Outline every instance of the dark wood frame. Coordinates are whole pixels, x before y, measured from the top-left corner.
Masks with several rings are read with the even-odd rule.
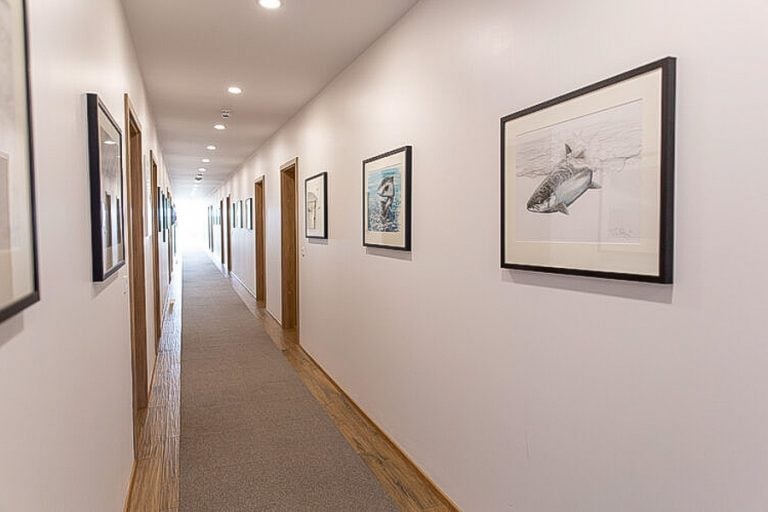
[[[31,292],[24,296],[20,297],[12,303],[0,310],[0,322],[9,319],[40,300],[40,293],[38,259],[36,202],[35,188],[32,113],[29,54],[29,30],[26,0],[21,0],[23,25],[25,87],[26,99],[27,132],[29,188],[29,208],[31,235],[30,240],[31,244],[32,268],[33,273],[32,280],[33,288]]]
[[[123,250],[122,259],[110,269],[105,272],[104,267],[102,212],[102,198],[101,151],[99,139],[99,112],[103,113],[118,135],[118,153],[120,157],[120,195],[123,199],[122,209],[125,203],[123,152],[123,134],[118,124],[98,95],[93,93],[86,94],[89,156],[91,217],[92,263],[92,277],[95,282],[103,282],[116,273],[126,264],[127,245],[123,242]],[[125,240],[124,231],[124,220],[125,216],[120,214],[117,218],[120,234],[119,239]]]
[[[623,280],[667,284],[673,284],[674,227],[674,184],[675,138],[676,70],[676,58],[667,57],[615,76],[501,118],[500,126],[501,140],[501,209],[500,213],[501,241],[500,254],[502,268]],[[646,275],[530,265],[507,263],[505,252],[506,243],[505,222],[505,130],[507,122],[619,83],[653,71],[658,69],[662,70],[661,98],[660,185],[660,210],[659,271],[658,275]]]
[[[328,172],[322,172],[305,179],[304,188],[305,193],[304,196],[305,230],[305,237],[309,239],[328,239]],[[307,211],[307,185],[309,181],[314,180],[322,177],[323,183],[323,215],[324,225],[323,234],[319,236],[311,236],[308,234]]]
[[[368,247],[381,248],[405,251],[411,251],[411,246],[412,216],[411,212],[412,208],[412,146],[407,145],[364,160],[362,165],[363,199],[362,207],[363,207],[362,229],[363,237],[363,246]],[[406,186],[405,203],[406,210],[405,217],[404,246],[397,246],[382,244],[374,244],[366,242],[366,233],[367,215],[366,206],[367,192],[366,165],[381,159],[397,154],[403,152],[405,153],[405,165],[404,178]]]

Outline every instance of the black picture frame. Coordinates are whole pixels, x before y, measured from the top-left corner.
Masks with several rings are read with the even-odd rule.
[[[245,217],[246,222],[245,222],[247,230],[253,230],[253,198],[248,198],[245,202],[245,211],[246,219]]]
[[[321,172],[305,179],[305,185],[304,189],[305,193],[304,202],[305,206],[304,210],[305,216],[305,237],[309,239],[328,239],[328,172]],[[310,234],[310,220],[311,202],[309,196],[309,183],[316,180],[321,180],[322,184],[321,197],[322,203],[321,208],[322,228],[319,234]]]
[[[500,255],[502,268],[510,269],[621,280],[665,284],[673,284],[674,236],[674,205],[675,183],[674,176],[675,152],[676,58],[667,57],[612,77],[506,116],[501,118],[500,126],[501,142],[501,158],[500,189],[501,205],[500,218],[501,238]],[[554,267],[543,265],[519,264],[510,261],[506,253],[507,243],[507,200],[506,143],[507,139],[506,128],[509,122],[569,101],[608,87],[614,86],[657,70],[661,71],[659,125],[660,139],[658,148],[660,156],[659,163],[659,182],[658,271],[654,274],[646,274],[627,272],[604,271],[565,267]],[[566,158],[571,147],[566,146]]]
[[[411,251],[412,211],[412,170],[413,148],[410,144],[364,160],[362,164],[362,175],[363,215],[362,222],[363,246],[367,247],[389,249],[403,251]],[[405,206],[405,211],[403,217],[403,242],[399,244],[393,244],[382,242],[370,242],[367,235],[375,231],[368,231],[368,213],[367,209],[368,189],[368,179],[366,167],[380,160],[400,154],[402,153],[403,166],[402,177],[405,189],[402,200]]]
[[[162,230],[162,241],[165,242],[167,241],[167,233],[169,228],[168,224],[167,213],[167,197],[165,193],[166,192],[162,192],[161,197],[162,197],[161,202],[161,208]]]
[[[90,93],[86,95],[87,109],[90,185],[91,207],[92,275],[94,282],[103,282],[122,268],[126,262],[126,253],[123,216],[124,201],[119,200],[125,198],[123,186],[124,178],[124,170],[122,156],[123,147],[122,132],[117,122],[97,94]],[[112,196],[105,190],[103,158],[107,145],[116,146],[116,155],[119,161],[116,181],[119,185],[115,195],[115,211],[113,215]],[[104,248],[105,241],[111,246],[116,243],[117,259],[109,265],[112,256]],[[102,132],[107,133],[104,128],[114,130],[117,140],[101,140]],[[101,122],[106,119],[106,125]]]
[[[33,136],[29,54],[29,32],[27,8],[26,1],[20,0],[21,8],[19,12],[21,18],[14,20],[21,31],[17,35],[17,44],[22,49],[23,60],[17,68],[12,70],[22,76],[24,85],[24,98],[14,98],[12,108],[19,110],[18,106],[22,107],[25,117],[24,122],[26,126],[21,128],[19,136],[26,138],[26,147],[23,152],[27,160],[27,164],[23,170],[24,176],[28,181],[28,192],[27,197],[21,200],[26,201],[26,213],[23,222],[29,232],[29,241],[27,261],[30,270],[28,290],[24,290],[10,298],[4,305],[0,305],[0,323],[15,316],[41,299],[39,277],[35,180],[35,169]],[[10,42],[9,48],[13,49],[14,41],[14,31],[9,26]],[[4,160],[8,166],[8,173],[12,172],[8,159]],[[3,59],[8,57],[2,54]]]
[[[238,227],[237,222],[236,209],[237,211],[237,202],[233,201],[231,205],[231,224],[233,229],[237,228]]]

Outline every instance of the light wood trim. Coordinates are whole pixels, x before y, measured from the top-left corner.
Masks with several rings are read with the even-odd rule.
[[[376,428],[378,432],[391,446],[395,450],[406,460],[408,464],[426,480],[427,480],[438,494],[448,503],[458,511],[461,510],[453,501],[429,476],[402,448],[402,447],[391,438],[351,397],[330,375],[323,366],[318,363],[298,342],[296,346],[306,358],[310,360],[330,382],[332,386],[348,400],[358,414],[362,416]]]
[[[160,299],[160,281],[159,258],[159,220],[157,204],[158,204],[158,165],[154,151],[150,150],[151,181],[152,221],[152,253],[153,275],[153,291],[154,313],[155,337],[155,349],[157,350],[161,336],[161,332],[163,309]]]
[[[298,329],[299,321],[299,300],[298,277],[299,273],[298,244],[298,169],[295,163],[281,169],[281,268],[282,326],[286,329]]]
[[[266,226],[265,217],[265,179],[262,177],[254,182],[254,208],[255,250],[255,280],[256,300],[266,305],[266,243],[265,230]]]
[[[138,118],[126,93],[124,97],[125,116],[127,192],[129,200],[124,202],[128,205],[128,226],[129,262],[130,314],[134,429],[134,457],[137,452],[137,445],[140,433],[139,411],[147,407],[149,386],[147,353],[145,264],[144,257],[144,228],[143,224],[144,212],[143,204],[144,184],[142,168],[142,133]]]
[[[294,158],[286,162],[280,166],[280,171],[283,171],[288,169],[292,167],[296,169],[298,169],[298,157],[294,157]]]

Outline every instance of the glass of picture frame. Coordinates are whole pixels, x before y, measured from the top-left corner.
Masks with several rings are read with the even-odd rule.
[[[123,175],[122,152],[122,132],[104,104],[96,94],[86,94],[87,108],[91,203],[91,220],[93,280],[99,282],[107,279],[125,265],[125,247],[123,233]]]
[[[19,313],[40,299],[38,275],[37,241],[35,207],[34,164],[32,137],[27,32],[26,7],[24,0],[8,0],[0,3],[0,63],[0,90],[3,100],[0,104],[0,322]]]
[[[305,238],[328,239],[328,212],[327,205],[328,195],[327,172],[323,172],[305,179]]]
[[[412,146],[405,146],[368,159],[363,162],[363,245],[367,247],[376,247],[407,251],[411,250],[411,188]]]

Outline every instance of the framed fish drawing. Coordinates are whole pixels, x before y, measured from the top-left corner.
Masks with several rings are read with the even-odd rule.
[[[412,146],[405,146],[363,161],[363,245],[367,247],[376,247],[407,251],[411,250],[411,180]]]
[[[2,0],[0,4],[0,322],[7,320],[40,300],[38,274],[37,241],[35,213],[34,156],[32,140],[31,112],[27,33],[26,4],[23,0]]]
[[[501,268],[669,284],[673,282],[673,252],[675,89],[676,59],[668,57],[507,116],[501,119]]]
[[[305,237],[316,239],[328,239],[328,222],[327,199],[328,195],[327,184],[327,172],[323,172],[305,180]]]

